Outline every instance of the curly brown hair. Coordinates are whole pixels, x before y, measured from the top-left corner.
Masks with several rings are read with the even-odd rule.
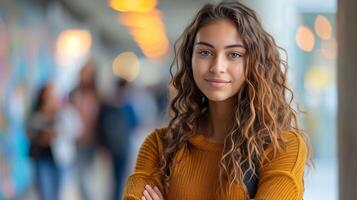
[[[298,126],[297,111],[293,109],[292,104],[294,97],[293,91],[287,85],[287,75],[288,63],[280,57],[279,48],[286,53],[284,49],[278,47],[271,35],[264,30],[254,11],[237,1],[224,1],[217,4],[207,4],[203,6],[176,42],[174,47],[175,57],[170,70],[172,79],[170,83],[176,91],[170,103],[169,112],[171,116],[166,133],[162,136],[165,146],[161,159],[162,163],[160,171],[164,176],[164,194],[168,192],[170,172],[174,163],[175,153],[182,148],[189,150],[190,146],[188,140],[196,131],[200,122],[208,113],[208,99],[198,88],[195,83],[191,64],[195,37],[198,31],[208,23],[216,20],[227,19],[234,23],[243,41],[246,52],[244,58],[244,71],[245,81],[235,98],[234,115],[235,123],[232,129],[225,139],[220,165],[219,183],[221,190],[224,182],[229,184],[228,190],[223,191],[229,193],[233,183],[242,184],[245,174],[256,175],[256,167],[262,166],[263,160],[270,159],[263,153],[267,145],[273,146],[273,157],[286,146],[286,142],[283,138],[283,131],[294,131],[302,135],[308,145],[308,140],[303,131]],[[245,169],[241,168],[243,165],[249,166]],[[289,99],[285,98],[289,92]]]

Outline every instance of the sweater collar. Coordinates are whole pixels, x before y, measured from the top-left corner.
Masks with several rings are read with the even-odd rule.
[[[189,138],[189,142],[195,147],[201,150],[210,151],[212,151],[219,152],[223,150],[224,144],[222,143],[215,143],[210,141],[201,133],[196,133]]]

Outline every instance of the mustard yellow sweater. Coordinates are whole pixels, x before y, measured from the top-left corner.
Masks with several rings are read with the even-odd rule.
[[[219,200],[224,199],[245,200],[247,198],[242,185],[234,185],[230,196],[226,197],[216,195],[216,190],[218,186],[219,166],[223,145],[209,142],[202,134],[197,134],[189,139],[192,149],[188,154],[183,154],[182,150],[176,154],[175,160],[180,159],[185,156],[173,169],[170,178],[170,185],[166,200]],[[303,184],[304,167],[307,157],[307,148],[301,136],[293,132],[285,132],[284,137],[287,141],[287,147],[285,151],[278,154],[270,163],[266,161],[259,170],[259,182],[255,200],[298,200],[302,199],[304,189]],[[160,156],[163,149],[163,143],[159,136],[166,130],[158,129],[147,136],[139,151],[134,172],[128,178],[123,194],[122,199],[127,200],[140,200],[146,184],[155,185],[163,192],[163,186],[160,175],[152,175],[159,167]],[[267,155],[272,155],[272,148],[268,147],[265,151]]]

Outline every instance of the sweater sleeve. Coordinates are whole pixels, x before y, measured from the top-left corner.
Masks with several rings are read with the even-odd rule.
[[[140,148],[138,154],[134,171],[128,178],[122,195],[122,200],[140,200],[142,196],[144,189],[145,185],[157,186],[163,192],[163,187],[160,175],[157,173],[159,169],[160,156],[163,148],[163,143],[158,135],[163,133],[163,129],[158,129],[147,136]]]
[[[292,132],[286,132],[287,145],[285,150],[277,154],[277,156],[269,162],[264,163],[259,173],[260,178],[256,195],[254,200],[274,200],[278,199],[287,200],[301,200],[303,197],[304,187],[303,183],[304,169],[307,157],[307,148],[306,144],[300,135],[296,133]],[[269,148],[266,150],[269,151]]]

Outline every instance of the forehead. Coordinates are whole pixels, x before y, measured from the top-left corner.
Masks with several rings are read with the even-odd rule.
[[[229,20],[225,19],[220,19],[222,20],[218,20],[210,22],[201,27],[197,33],[195,38],[195,42],[207,42],[211,44],[216,47],[218,47],[230,45],[235,44],[242,44],[242,39],[237,29],[236,24],[233,22]]]

